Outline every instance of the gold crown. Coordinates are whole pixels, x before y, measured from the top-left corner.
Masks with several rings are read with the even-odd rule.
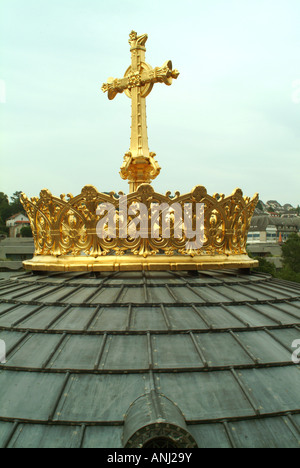
[[[178,78],[179,72],[172,68],[172,62],[168,60],[160,67],[153,68],[145,62],[145,46],[148,36],[144,34],[139,36],[132,30],[130,37],[131,64],[121,79],[108,78],[107,83],[102,84],[102,91],[107,93],[110,100],[123,91],[132,101],[130,150],[125,154],[120,177],[129,180],[129,194],[126,198],[126,212],[130,215],[122,218],[119,205],[121,193],[100,193],[92,186],[88,185],[83,188],[81,194],[75,197],[62,195],[58,199],[47,190],[42,190],[39,198],[28,199],[24,193],[21,199],[30,220],[35,244],[35,254],[33,259],[24,262],[24,268],[34,270],[80,271],[157,270],[195,270],[213,268],[249,268],[259,263],[249,258],[246,251],[247,235],[254,210],[258,200],[257,193],[252,199],[245,197],[240,189],[236,189],[230,197],[217,194],[209,196],[204,186],[197,186],[189,193],[181,196],[178,191],[172,198],[169,191],[166,195],[156,193],[149,183],[159,174],[160,168],[155,158],[155,153],[149,151],[146,120],[146,99],[155,83],[164,83],[170,87],[173,80]],[[202,242],[190,245],[191,237],[187,235],[185,223],[179,216],[179,222],[172,210],[175,204],[178,210],[184,212],[184,206],[189,205],[190,209],[187,219],[193,227],[197,226],[200,232],[198,204],[204,208],[201,227]],[[109,205],[116,227],[113,236],[107,226],[104,235],[100,236],[97,228],[100,218],[98,207],[103,204]],[[130,231],[134,218],[130,209],[135,204],[143,204],[143,226],[139,236],[133,236]],[[160,215],[153,218],[152,209],[153,204],[164,205]],[[163,235],[165,220],[169,222],[168,235]],[[120,233],[120,223],[126,223],[125,235]],[[155,220],[155,234],[151,231]],[[183,229],[178,235],[178,227]]]
[[[39,198],[28,199],[23,193],[21,200],[30,220],[35,244],[35,255],[33,259],[24,262],[25,268],[35,270],[79,271],[158,270],[198,270],[212,268],[242,268],[256,266],[257,262],[249,258],[246,251],[246,242],[251,219],[258,200],[257,193],[252,199],[245,197],[240,189],[236,189],[231,196],[226,197],[222,194],[208,195],[204,186],[196,186],[190,193],[182,195],[177,191],[173,198],[169,192],[165,195],[155,192],[150,184],[141,184],[137,190],[126,197],[127,211],[134,204],[143,204],[147,210],[147,220],[148,236],[134,238],[129,234],[125,237],[120,237],[119,209],[120,193],[101,194],[91,185],[85,186],[77,197],[61,195],[59,198],[52,195],[49,190],[42,190]],[[204,222],[203,245],[200,249],[188,250],[186,246],[189,240],[183,229],[181,238],[176,237],[174,218],[170,217],[170,236],[166,238],[162,236],[162,216],[157,218],[159,236],[154,238],[151,234],[151,209],[154,204],[171,206],[176,203],[184,209],[185,204],[192,204],[192,223],[195,223],[195,207],[197,203],[204,205]],[[97,233],[97,225],[102,216],[97,213],[97,207],[102,204],[115,208],[116,228],[116,237],[100,237]],[[127,226],[134,220],[135,215],[128,215]]]

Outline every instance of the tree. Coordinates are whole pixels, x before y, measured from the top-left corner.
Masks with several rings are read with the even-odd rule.
[[[11,203],[8,197],[4,192],[0,192],[0,233],[8,234],[9,230],[6,226],[6,222],[8,218],[15,214],[20,213],[26,215],[25,211],[21,202],[20,199],[22,191],[16,191],[11,198]]]
[[[276,275],[277,277],[288,281],[300,283],[300,273],[296,273],[288,266],[284,266]]]
[[[26,226],[22,227],[20,231],[21,235],[21,237],[26,238],[28,238],[33,237],[32,232],[30,226]]]
[[[256,208],[261,211],[265,211],[264,210],[261,200],[259,200],[257,204],[257,207]]]
[[[10,205],[12,210],[12,214],[15,214],[20,213],[25,214],[25,211],[21,202],[20,199],[22,192],[23,191],[16,191],[11,197],[11,201]]]
[[[287,241],[283,244],[282,249],[283,261],[284,267],[288,268],[295,273],[300,273],[300,236],[296,233],[291,233]]]
[[[12,209],[9,203],[9,200],[7,195],[2,192],[0,192],[0,232],[4,233],[8,233],[8,229],[6,227],[6,221],[12,214]]]
[[[251,252],[247,249],[247,253],[249,257],[258,261],[260,266],[252,268],[254,269],[252,270],[257,271],[270,274],[270,275],[275,276],[276,274],[276,269],[275,265],[271,262],[262,257],[256,256]]]
[[[271,262],[262,257],[258,257],[255,259],[259,261],[259,266],[253,269],[260,272],[267,273],[273,276],[277,275],[276,274],[276,269],[275,265]]]

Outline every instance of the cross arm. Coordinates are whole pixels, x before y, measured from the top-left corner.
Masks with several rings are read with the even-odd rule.
[[[107,92],[108,94],[108,99],[111,100],[119,93],[121,93],[126,89],[128,88],[128,80],[127,78],[117,79],[112,78],[108,78],[107,83],[103,83],[102,88],[101,88],[104,93]]]
[[[101,88],[103,92],[108,92],[108,99],[112,100],[118,93],[122,93],[124,90],[143,86],[148,83],[164,82],[167,85],[171,85],[173,78],[176,79],[180,75],[177,69],[172,70],[172,61],[166,61],[162,67],[157,67],[144,70],[142,73],[138,72],[130,72],[128,75],[121,79],[108,78],[107,83],[104,83]]]
[[[148,71],[143,72],[141,77],[143,84],[146,83],[151,83],[162,82],[166,84],[167,85],[171,85],[173,79],[177,79],[179,75],[179,74],[178,70],[174,69],[173,71],[172,66],[172,62],[169,60],[164,63],[162,67],[155,67],[155,68]]]

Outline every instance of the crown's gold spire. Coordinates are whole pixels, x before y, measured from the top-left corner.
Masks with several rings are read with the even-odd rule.
[[[107,83],[104,83],[102,87],[103,92],[108,92],[108,98],[111,100],[119,93],[125,92],[126,95],[131,98],[132,103],[131,128],[131,139],[129,152],[125,154],[120,173],[122,178],[129,180],[130,192],[134,192],[143,183],[149,183],[160,173],[160,167],[155,159],[155,153],[149,151],[148,142],[146,116],[146,98],[152,90],[154,83],[161,82],[171,86],[173,78],[177,78],[180,73],[176,70],[172,70],[172,61],[166,61],[162,67],[153,68],[145,62],[145,46],[148,36],[145,34],[138,36],[136,32],[132,31],[129,36],[129,40],[131,55],[131,65],[125,72],[124,78],[120,79],[108,78]]]

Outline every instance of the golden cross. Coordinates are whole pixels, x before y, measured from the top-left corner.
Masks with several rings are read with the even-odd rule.
[[[154,83],[161,82],[171,86],[173,78],[177,79],[179,72],[176,70],[172,70],[172,61],[166,61],[162,67],[153,68],[145,62],[145,44],[148,38],[146,34],[138,36],[136,32],[132,31],[129,36],[129,40],[131,55],[131,64],[126,71],[124,77],[120,79],[108,78],[107,83],[102,84],[102,92],[108,92],[108,97],[111,101],[118,93],[124,92],[132,100],[132,110],[131,139],[129,152],[125,153],[123,165],[122,164],[120,174],[123,179],[129,179],[129,184],[130,192],[137,190],[138,186],[143,183],[149,183],[160,173],[160,168],[155,158],[155,153],[149,152],[146,119],[146,98],[152,90]]]

